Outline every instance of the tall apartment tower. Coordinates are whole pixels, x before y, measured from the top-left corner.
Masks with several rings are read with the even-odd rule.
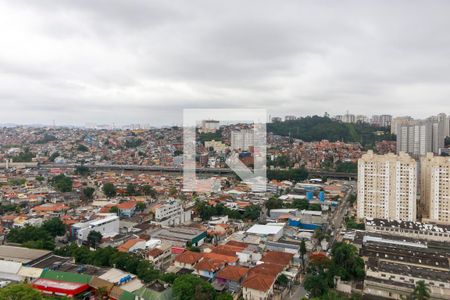
[[[254,146],[254,131],[250,129],[241,129],[243,130],[233,131],[231,133],[231,145],[234,150],[243,150],[245,151],[250,149],[248,148]]]
[[[397,135],[398,126],[408,124],[413,121],[413,118],[409,116],[404,116],[402,117],[398,117],[392,118],[391,123],[391,133]]]
[[[406,122],[402,122],[397,125],[397,152],[405,152],[411,155],[418,156],[425,156],[428,152],[439,153],[439,149],[444,147],[445,136],[444,132],[445,122],[445,118],[433,117],[424,120],[415,120]]]
[[[429,153],[421,159],[421,196],[419,210],[423,217],[424,218],[432,222],[437,222],[450,224],[450,157],[434,156],[433,153]]]
[[[391,153],[384,155],[376,155],[370,149],[358,162],[358,183],[357,216],[359,219],[368,218],[379,218],[397,220],[412,221],[416,220],[417,180],[417,162],[407,154],[403,152],[397,155]]]

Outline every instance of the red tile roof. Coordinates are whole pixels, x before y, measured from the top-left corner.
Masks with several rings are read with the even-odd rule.
[[[224,261],[207,258],[203,258],[205,259],[200,260],[195,267],[197,270],[201,270],[211,272],[215,272],[221,269],[225,264],[225,262]]]
[[[240,282],[243,277],[248,273],[249,269],[244,267],[236,266],[228,266],[218,272],[216,276],[218,278],[229,280],[229,281]]]
[[[136,206],[136,202],[134,201],[126,201],[128,202],[124,202],[116,205],[118,208],[118,209],[122,210],[126,210],[134,208]]]
[[[46,212],[50,212],[67,210],[70,208],[64,204],[53,204],[48,203],[37,206],[36,206],[31,209],[33,211]]]
[[[239,252],[245,249],[245,247],[234,246],[230,245],[220,245],[218,246],[213,248],[211,252],[214,253],[230,256],[236,256],[236,252]]]
[[[164,253],[161,249],[157,248],[154,248],[149,251],[148,251],[147,255],[150,257],[157,257],[162,254]]]
[[[249,274],[267,274],[271,275],[276,276],[284,270],[284,267],[281,265],[277,264],[263,263],[264,264],[260,264],[254,267],[249,270]]]
[[[192,265],[196,263],[201,259],[203,258],[203,255],[200,253],[190,251],[186,251],[176,256],[175,261],[178,262]]]
[[[230,240],[232,241],[228,241],[226,244],[226,245],[235,246],[245,248],[249,245],[246,243],[241,242]]]
[[[234,256],[220,254],[214,253],[204,253],[203,256],[208,259],[214,259],[212,260],[222,261],[228,263],[234,263],[238,261],[238,257]]]
[[[144,241],[146,240],[140,239],[130,239],[121,245],[116,248],[121,252],[128,252],[130,251],[128,250],[139,242]]]
[[[294,255],[295,254],[285,252],[275,251],[269,251],[264,254],[264,255],[261,260],[262,261],[266,263],[269,263],[281,265],[285,267],[289,266],[290,263]]]
[[[266,292],[272,287],[276,279],[276,275],[262,274],[253,274],[251,275],[250,275],[243,281],[242,286],[243,287],[255,290]]]

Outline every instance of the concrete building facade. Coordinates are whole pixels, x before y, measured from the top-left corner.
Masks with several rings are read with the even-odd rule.
[[[436,156],[429,152],[427,155],[421,159],[421,192],[420,211],[423,217],[429,221],[450,224],[450,157]]]
[[[358,194],[357,217],[361,219],[368,218],[380,218],[411,221],[416,221],[417,180],[417,164],[415,160],[405,153],[396,154],[376,155],[371,150],[358,161]]]

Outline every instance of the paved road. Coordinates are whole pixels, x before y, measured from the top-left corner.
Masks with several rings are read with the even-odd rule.
[[[303,298],[306,294],[307,293],[303,286],[304,285],[296,285],[298,286],[294,286],[289,295],[284,299],[289,300],[299,300]]]

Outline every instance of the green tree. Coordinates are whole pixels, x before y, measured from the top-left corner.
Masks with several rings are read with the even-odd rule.
[[[144,211],[146,207],[146,203],[142,202],[138,202],[136,205],[136,210],[140,211],[140,212]]]
[[[49,158],[50,163],[51,162],[54,162],[56,158],[60,156],[60,153],[59,152],[55,152],[51,154]]]
[[[340,276],[342,280],[346,281],[351,280],[360,280],[364,278],[365,274],[364,267],[364,263],[363,259],[359,256],[358,251],[356,247],[350,244],[344,243],[336,243],[333,247],[331,252],[332,254],[332,262],[331,269],[334,274]]]
[[[109,213],[114,213],[118,215],[119,214],[119,210],[117,206],[113,206],[109,209]]]
[[[291,206],[300,210],[304,210],[308,209],[309,205],[309,202],[305,199],[295,199],[292,204]]]
[[[156,196],[156,192],[152,187],[148,185],[144,185],[142,188],[142,191],[144,195],[154,197]]]
[[[71,179],[63,174],[62,174],[52,178],[51,182],[52,184],[55,188],[57,190],[60,192],[70,192],[72,191],[73,183]]]
[[[83,194],[87,199],[91,200],[93,199],[94,191],[95,193],[95,188],[91,187],[87,187],[83,189]]]
[[[287,287],[289,283],[289,279],[285,276],[287,275],[282,274],[280,275],[279,275],[276,281],[277,284],[283,287]]]
[[[15,156],[12,158],[14,162],[31,162],[32,160],[35,156],[35,154],[31,153],[31,152],[29,148],[25,148],[23,152],[21,152],[16,156]]]
[[[115,197],[117,193],[116,188],[113,183],[105,183],[103,186],[103,191],[106,197],[110,198]]]
[[[305,256],[307,252],[306,245],[305,241],[303,239],[300,244],[300,253],[302,264],[303,270],[305,270]]]
[[[44,299],[40,292],[34,289],[29,285],[25,284],[11,284],[4,288],[0,289],[0,299],[5,300],[42,300]]]
[[[178,276],[176,274],[172,273],[165,273],[161,275],[160,278],[162,280],[165,282],[172,284],[173,284],[175,280]]]
[[[81,176],[85,176],[89,175],[90,171],[88,167],[81,165],[82,166],[77,166],[75,169],[75,173]]]
[[[138,195],[137,194],[137,193],[135,185],[131,183],[128,183],[126,188],[127,192],[127,195],[132,196]]]
[[[314,204],[310,204],[308,207],[308,210],[317,211],[322,211],[321,205],[316,203],[312,203]]]
[[[178,277],[174,282],[172,287],[174,299],[183,300],[210,300],[215,299],[216,293],[214,289],[210,284],[203,280],[195,276],[190,274],[186,274]]]
[[[90,149],[86,146],[82,144],[79,144],[77,147],[77,151],[82,152],[88,152],[89,150]]]
[[[227,293],[222,293],[218,295],[217,294],[216,300],[233,300],[233,296],[231,294]]]
[[[266,207],[269,211],[273,209],[278,209],[283,207],[283,201],[281,200],[277,197],[272,197],[264,203]]]
[[[26,247],[31,248],[40,249],[53,250],[55,246],[54,237],[50,233],[45,230],[43,226],[37,227],[27,225],[21,228],[12,228],[7,236],[7,240],[14,243],[19,243]]]
[[[343,162],[339,161],[337,162],[336,163],[336,172],[351,173],[356,173],[357,171],[357,163],[351,162]]]
[[[244,219],[248,219],[253,221],[257,220],[260,216],[261,208],[258,206],[255,205],[251,205],[246,207],[245,208],[243,216]]]
[[[304,288],[308,291],[310,292],[312,297],[319,297],[326,293],[329,289],[328,282],[325,278],[325,274],[308,274],[305,278],[304,284]]]
[[[91,247],[96,248],[100,243],[103,237],[101,233],[97,231],[90,231],[88,235],[87,240],[88,243]]]
[[[53,218],[49,220],[44,222],[42,226],[43,229],[49,233],[52,237],[60,236],[64,235],[66,232],[66,227],[64,223],[58,218]]]
[[[426,285],[424,281],[423,282],[422,280],[417,282],[413,292],[412,295],[412,299],[417,300],[426,300],[430,299],[430,288]]]

